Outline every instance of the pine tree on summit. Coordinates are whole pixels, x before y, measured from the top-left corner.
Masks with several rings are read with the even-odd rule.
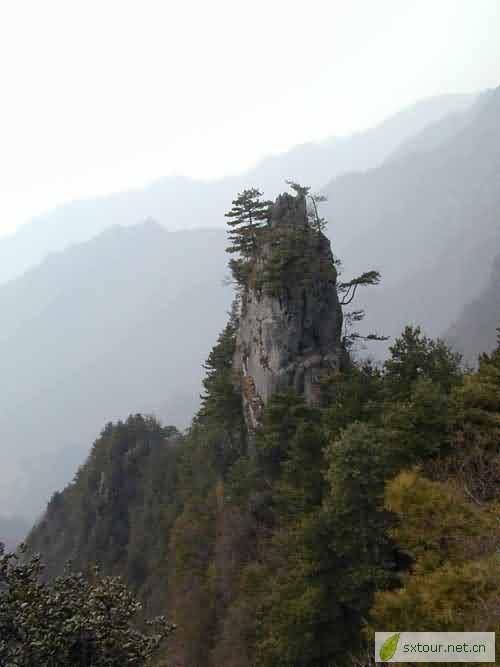
[[[239,193],[236,199],[232,201],[233,206],[229,212],[225,214],[230,229],[228,233],[231,244],[227,251],[232,253],[239,252],[243,258],[248,259],[252,257],[256,251],[258,231],[264,226],[264,221],[268,220],[271,201],[261,200],[262,192],[255,188],[251,188]]]

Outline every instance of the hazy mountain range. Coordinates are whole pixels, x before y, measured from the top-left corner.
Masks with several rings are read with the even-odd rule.
[[[0,310],[11,315],[0,336],[0,359],[4,389],[0,409],[2,452],[0,506],[12,512],[37,513],[42,499],[60,486],[83,460],[89,446],[105,423],[136,412],[155,412],[165,420],[186,426],[196,407],[200,387],[201,366],[226,318],[230,303],[230,290],[222,285],[225,268],[223,231],[168,232],[153,222],[127,228],[113,227],[94,239],[54,255],[20,278],[0,287]]]
[[[267,197],[274,197],[285,187],[284,180],[290,178],[319,188],[341,173],[368,169],[378,165],[404,142],[432,123],[452,113],[469,108],[475,99],[473,95],[446,95],[421,101],[391,117],[377,127],[348,137],[330,139],[320,143],[311,143],[295,147],[285,154],[269,157],[245,173],[214,181],[202,181],[179,176],[164,178],[141,190],[124,192],[101,198],[71,202],[36,218],[19,228],[15,234],[0,240],[0,283],[17,276],[25,270],[38,263],[50,252],[60,251],[74,243],[85,241],[112,225],[130,225],[152,218],[171,230],[196,228],[223,227],[225,222],[223,216],[235,194],[245,187],[257,186],[264,190]]]
[[[500,88],[482,95],[471,109],[460,115],[455,114],[426,129],[403,146],[380,167],[365,172],[340,176],[323,189],[328,196],[327,217],[331,220],[330,233],[335,250],[344,261],[349,273],[374,268],[382,273],[382,285],[360,296],[360,303],[367,308],[366,327],[394,337],[407,322],[421,323],[431,335],[442,335],[458,317],[464,305],[474,299],[487,284],[494,258],[500,246]]]
[[[164,420],[185,427],[196,408],[203,370],[201,366],[226,319],[232,291],[222,284],[226,271],[224,216],[236,191],[256,184],[270,197],[283,188],[286,177],[310,184],[329,195],[325,213],[331,221],[329,232],[335,253],[344,260],[346,277],[373,267],[382,271],[383,284],[366,292],[359,302],[367,309],[366,327],[395,336],[408,321],[420,322],[432,335],[444,333],[457,320],[465,304],[476,298],[487,284],[493,260],[499,249],[500,173],[500,89],[480,96],[448,96],[425,100],[391,118],[377,128],[351,137],[301,146],[281,156],[270,157],[245,174],[212,183],[172,177],[142,190],[68,205],[30,222],[13,236],[0,241],[0,277],[8,282],[0,286],[0,306],[3,317],[0,341],[3,395],[0,404],[2,463],[0,467],[0,500],[3,514],[37,514],[50,494],[69,480],[91,445],[104,423],[139,411],[155,412]],[[152,217],[160,223],[133,224]],[[166,230],[191,227],[191,232]]]

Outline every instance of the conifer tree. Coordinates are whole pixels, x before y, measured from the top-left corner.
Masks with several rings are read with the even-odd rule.
[[[324,232],[329,221],[320,216],[319,213],[318,205],[327,201],[327,197],[325,195],[317,194],[310,194],[311,186],[304,186],[292,180],[286,180],[287,185],[295,192],[297,196],[306,198],[308,206],[307,216],[310,226],[320,232]]]
[[[264,222],[268,220],[269,214],[270,201],[262,200],[262,192],[254,187],[243,191],[232,202],[233,206],[229,212],[224,215],[228,219],[227,223],[230,228],[228,233],[231,244],[226,251],[233,253],[240,253],[243,258],[248,259],[253,256],[257,248],[257,242],[259,230],[264,226]]]
[[[197,420],[203,422],[206,428],[206,433],[210,433],[216,453],[216,463],[220,471],[225,471],[238,455],[243,438],[243,418],[241,397],[235,389],[232,365],[236,342],[236,337],[239,315],[239,302],[237,298],[233,302],[228,323],[218,338],[204,365],[206,375],[202,382],[205,393],[201,395],[201,406]]]
[[[460,355],[455,353],[440,339],[433,340],[424,335],[420,327],[406,326],[400,337],[398,337],[389,349],[391,355],[384,365],[386,382],[393,397],[403,397],[409,395],[413,382],[422,377],[427,377],[440,385],[444,390],[449,391],[460,379]]]

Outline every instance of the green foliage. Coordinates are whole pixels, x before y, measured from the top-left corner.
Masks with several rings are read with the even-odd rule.
[[[358,341],[386,341],[388,337],[374,333],[362,335],[354,327],[365,318],[365,312],[362,308],[349,311],[343,310],[343,327],[344,331],[342,341],[344,346],[347,351],[352,351]],[[374,270],[370,270],[348,281],[339,280],[337,283],[337,291],[341,308],[345,309],[348,306],[353,302],[358,288],[363,287],[375,286],[380,283],[381,277],[379,272]],[[342,263],[337,257],[335,264],[339,278],[343,272]]]
[[[327,404],[323,416],[323,420],[330,438],[333,439],[339,436],[340,432],[350,424],[356,421],[376,422],[380,418],[383,384],[383,377],[381,371],[369,361],[362,361],[357,364],[353,363],[329,376],[326,380],[323,388]]]
[[[297,182],[290,180],[285,180],[286,184],[295,192],[298,197],[305,197],[309,196],[310,190],[310,186],[303,186]]]
[[[165,539],[179,510],[179,502],[176,496],[178,448],[182,438],[174,427],[163,428],[152,418],[136,415],[129,417],[127,421],[107,425],[94,445],[87,461],[78,471],[72,484],[51,499],[45,515],[28,536],[27,546],[30,553],[43,552],[47,564],[46,573],[50,577],[61,573],[69,559],[78,570],[89,572],[92,564],[98,564],[105,575],[119,574],[124,576],[134,592],[141,596],[148,614],[159,613],[165,603],[165,590],[158,584],[164,578],[167,546]]]
[[[226,215],[230,229],[229,234],[229,238],[232,243],[228,250],[230,252],[238,252],[247,257],[251,256],[256,252],[258,232],[262,227],[264,222],[268,220],[271,202],[261,200],[262,192],[255,188],[251,188],[245,190],[237,195],[236,199],[232,203],[233,205],[231,209]]]
[[[338,290],[342,305],[348,305],[353,301],[358,287],[371,286],[379,284],[380,280],[380,272],[373,270],[371,270],[356,277],[347,282],[340,282],[338,286]]]
[[[195,421],[204,425],[204,432],[208,446],[212,448],[214,453],[214,462],[218,470],[224,474],[243,452],[245,438],[241,396],[236,392],[235,381],[232,366],[236,342],[236,334],[238,323],[238,305],[236,301],[233,305],[230,319],[224,330],[219,337],[204,366],[206,373],[203,383],[205,392],[202,396],[202,405]]]
[[[309,556],[303,544],[303,532],[299,527],[295,530],[291,529],[282,539],[281,553],[276,543],[272,546],[278,552],[274,554],[276,569],[262,598],[260,608],[261,624],[256,647],[257,664],[267,667],[279,666],[288,667],[299,664],[312,665],[326,657],[325,646],[318,634],[325,605],[325,590],[320,579],[312,580],[309,571]]]
[[[277,477],[281,470],[282,465],[289,457],[291,443],[299,427],[307,422],[313,422],[319,419],[318,411],[308,406],[303,398],[294,391],[290,390],[286,392],[276,394],[272,397],[266,409],[263,421],[263,427],[257,437],[257,449],[263,470],[273,479]]]
[[[487,432],[493,443],[498,439],[500,432],[499,414],[500,410],[500,349],[489,355],[481,355],[479,362],[479,370],[475,373],[470,373],[465,376],[463,385],[457,387],[453,395],[456,414],[456,426],[463,430],[478,428],[485,436]]]
[[[315,420],[311,411],[297,427],[290,441],[286,457],[281,468],[281,475],[275,487],[274,501],[279,511],[281,516],[301,517],[319,505],[322,499],[325,485],[322,471],[324,464],[324,451],[327,441],[321,425]]]
[[[382,420],[384,431],[385,446],[389,450],[394,461],[399,461],[402,466],[407,466],[415,462],[426,460],[448,450],[450,438],[449,434],[448,395],[440,385],[425,377],[422,377],[415,381],[406,400],[398,401],[386,404]],[[392,378],[388,381],[392,383]]]
[[[460,355],[452,352],[443,341],[430,339],[424,335],[419,327],[407,326],[401,335],[390,348],[391,357],[386,361],[384,367],[386,380],[391,397],[405,398],[410,393],[413,382],[422,377],[426,377],[441,385],[445,391],[449,391],[460,379]]]
[[[466,500],[458,487],[448,482],[433,481],[424,477],[418,470],[403,471],[387,485],[385,496],[385,507],[401,518],[392,534],[400,546],[411,558],[414,563],[414,571],[423,572],[434,569],[447,561],[464,560],[468,553],[481,552],[481,544],[485,542],[491,544],[491,532],[494,527],[494,518],[492,513]]]
[[[233,279],[239,287],[251,287],[258,292],[265,290],[274,295],[291,286],[307,286],[312,284],[312,275],[322,275],[325,281],[336,281],[336,269],[332,261],[325,261],[324,253],[318,252],[326,240],[323,233],[327,223],[319,214],[318,206],[324,199],[321,195],[309,195],[310,188],[289,182],[298,199],[305,199],[308,204],[303,224],[270,224],[272,202],[261,200],[262,193],[254,188],[242,191],[233,202],[233,207],[227,214],[231,244],[227,250],[231,253],[237,253],[238,257],[230,259],[229,265]]]
[[[265,542],[264,561],[266,570],[262,574],[265,578],[258,595],[251,598],[258,624],[255,631],[254,648],[257,664],[269,667],[276,665],[284,666],[333,664],[333,660],[345,655],[354,640],[355,630],[348,612],[336,595],[339,571],[332,559],[329,539],[331,535],[329,526],[318,502],[318,489],[307,506],[302,502],[303,496],[298,490],[299,503],[292,495],[284,494],[278,483],[274,502],[275,524],[270,539]],[[311,480],[311,470],[303,475]]]
[[[251,283],[252,287],[266,290],[271,294],[277,296],[285,287],[299,284],[306,286],[310,283],[312,272],[311,258],[313,254],[310,250],[310,231],[308,227],[302,226],[297,228],[281,225],[273,228],[269,233],[267,239],[269,250],[262,270],[258,270]]]
[[[52,497],[46,515],[30,534],[29,549],[47,554],[49,578],[60,573],[65,561],[72,557],[79,569],[90,571],[96,561],[107,575],[121,574],[145,604],[143,619],[167,607],[179,628],[168,644],[168,659],[175,665],[216,667],[347,667],[367,652],[365,626],[422,629],[483,629],[498,621],[498,575],[494,566],[500,481],[500,351],[482,357],[477,372],[462,373],[459,358],[441,341],[428,339],[419,328],[407,327],[390,349],[391,355],[383,367],[352,361],[322,380],[324,404],[313,408],[294,390],[274,394],[265,407],[260,428],[250,435],[245,431],[241,399],[232,367],[240,307],[235,303],[229,321],[206,360],[200,410],[185,436],[140,414],[106,426],[70,487]],[[281,295],[310,287],[312,275],[337,283],[337,273],[313,198],[305,225],[268,225],[269,205],[255,189],[239,194],[230,213],[231,268],[238,285]],[[378,284],[379,273],[371,271],[338,286],[345,307],[361,286]],[[308,188],[291,183],[298,197],[311,198]],[[353,327],[364,315],[355,310],[345,318]],[[345,332],[346,348],[358,334]]]
[[[215,602],[214,593],[209,574],[210,565],[214,555],[215,531],[215,516],[214,493],[204,497],[194,496],[187,501],[173,528],[170,539],[170,546],[169,605],[173,610],[173,619],[178,627],[178,632],[173,643],[181,646],[189,664],[202,664],[208,648],[211,644],[214,626],[214,610]]]
[[[360,616],[366,611],[360,604],[360,598],[367,603],[375,588],[383,588],[391,583],[394,557],[387,531],[391,520],[383,505],[384,482],[393,473],[393,464],[384,448],[381,433],[373,426],[355,422],[344,430],[338,438],[327,449],[327,466],[325,476],[329,486],[329,492],[323,504],[324,520],[331,535],[331,560],[340,575],[336,595],[354,614],[355,608]]]
[[[239,457],[231,467],[228,472],[226,479],[226,502],[240,506],[245,504],[254,493],[260,489],[262,481],[262,471],[255,456],[251,456],[247,454]]]
[[[500,506],[500,355],[497,351],[481,358],[478,372],[466,374],[462,383],[444,382],[442,386],[452,386],[447,402],[448,436],[439,458],[427,460],[423,468],[404,471],[386,485],[385,506],[398,519],[390,533],[397,546],[410,559],[411,565],[402,571],[400,587],[395,590],[376,593],[371,613],[370,627],[410,627],[416,631],[437,630],[448,631],[495,630],[500,620],[498,593],[500,587],[498,514]],[[415,425],[417,437],[426,428],[422,423]]]
[[[403,588],[396,591],[377,593],[371,615],[374,628],[391,627],[410,627],[416,631],[484,631],[497,629],[500,616],[498,605],[498,593],[500,582],[498,574],[498,559],[493,556],[486,559],[454,564],[449,562],[427,575],[414,575],[408,578]]]
[[[225,215],[229,227],[228,234],[230,244],[226,251],[230,253],[236,253],[240,256],[230,259],[229,266],[232,277],[237,285],[244,286],[248,284],[253,262],[256,256],[263,233],[269,224],[270,208],[273,202],[262,200],[262,192],[255,188],[249,188],[238,194],[232,203],[232,208]]]
[[[499,541],[497,522],[498,506],[492,505],[478,506],[466,498],[454,481],[436,482],[425,478],[420,472],[415,470],[402,473],[387,486],[385,506],[399,518],[392,532],[393,537],[412,559],[412,569],[404,574],[401,587],[397,591],[377,592],[371,612],[372,623],[375,628],[388,627],[410,627],[416,631],[438,630],[451,631],[493,630],[500,620],[500,607],[498,603],[498,591],[500,587],[500,575],[497,552]]]
[[[273,226],[266,234],[266,251],[262,259],[262,265],[257,264],[251,274],[249,285],[254,289],[258,291],[264,290],[271,295],[278,297],[288,290],[293,289],[312,289],[315,281],[320,280],[326,283],[330,282],[334,284],[337,278],[337,271],[329,252],[324,245],[329,243],[323,234],[310,224],[295,226],[279,224]]]
[[[229,266],[231,274],[237,286],[244,286],[249,284],[252,266],[251,261],[241,258],[234,258],[234,257],[229,260]]]
[[[319,205],[327,200],[326,196],[317,194],[310,194],[311,187],[307,186],[303,186],[296,182],[291,180],[286,180],[287,185],[295,192],[298,197],[304,197],[308,205],[307,215],[310,226],[318,232],[323,232],[328,224],[327,220],[319,215]]]
[[[452,429],[451,454],[447,462],[446,472],[458,479],[471,499],[480,503],[490,501],[498,497],[500,486],[500,349],[489,355],[481,355],[478,372],[466,374],[462,384],[453,389],[450,399],[450,424]]]
[[[15,554],[5,554],[0,551],[0,664],[10,667],[32,667],[37,664],[52,667],[100,667],[121,667],[125,664],[138,667],[150,664],[161,645],[174,628],[161,616],[148,624],[157,628],[156,632],[138,630],[133,621],[141,607],[119,578],[100,577],[96,571],[90,580],[79,574],[68,573],[58,577],[49,585],[41,580],[43,568],[38,556],[22,563]]]

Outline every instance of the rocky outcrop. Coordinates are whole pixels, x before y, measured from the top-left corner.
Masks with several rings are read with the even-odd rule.
[[[329,241],[323,233],[315,229],[308,219],[305,197],[285,194],[277,198],[272,210],[269,229],[253,264],[249,280],[242,297],[241,315],[237,337],[234,367],[242,391],[246,421],[250,432],[258,426],[264,406],[275,392],[292,388],[303,395],[309,404],[318,404],[321,400],[321,378],[328,372],[340,367],[343,356],[341,341],[342,315],[336,288],[336,273]]]

